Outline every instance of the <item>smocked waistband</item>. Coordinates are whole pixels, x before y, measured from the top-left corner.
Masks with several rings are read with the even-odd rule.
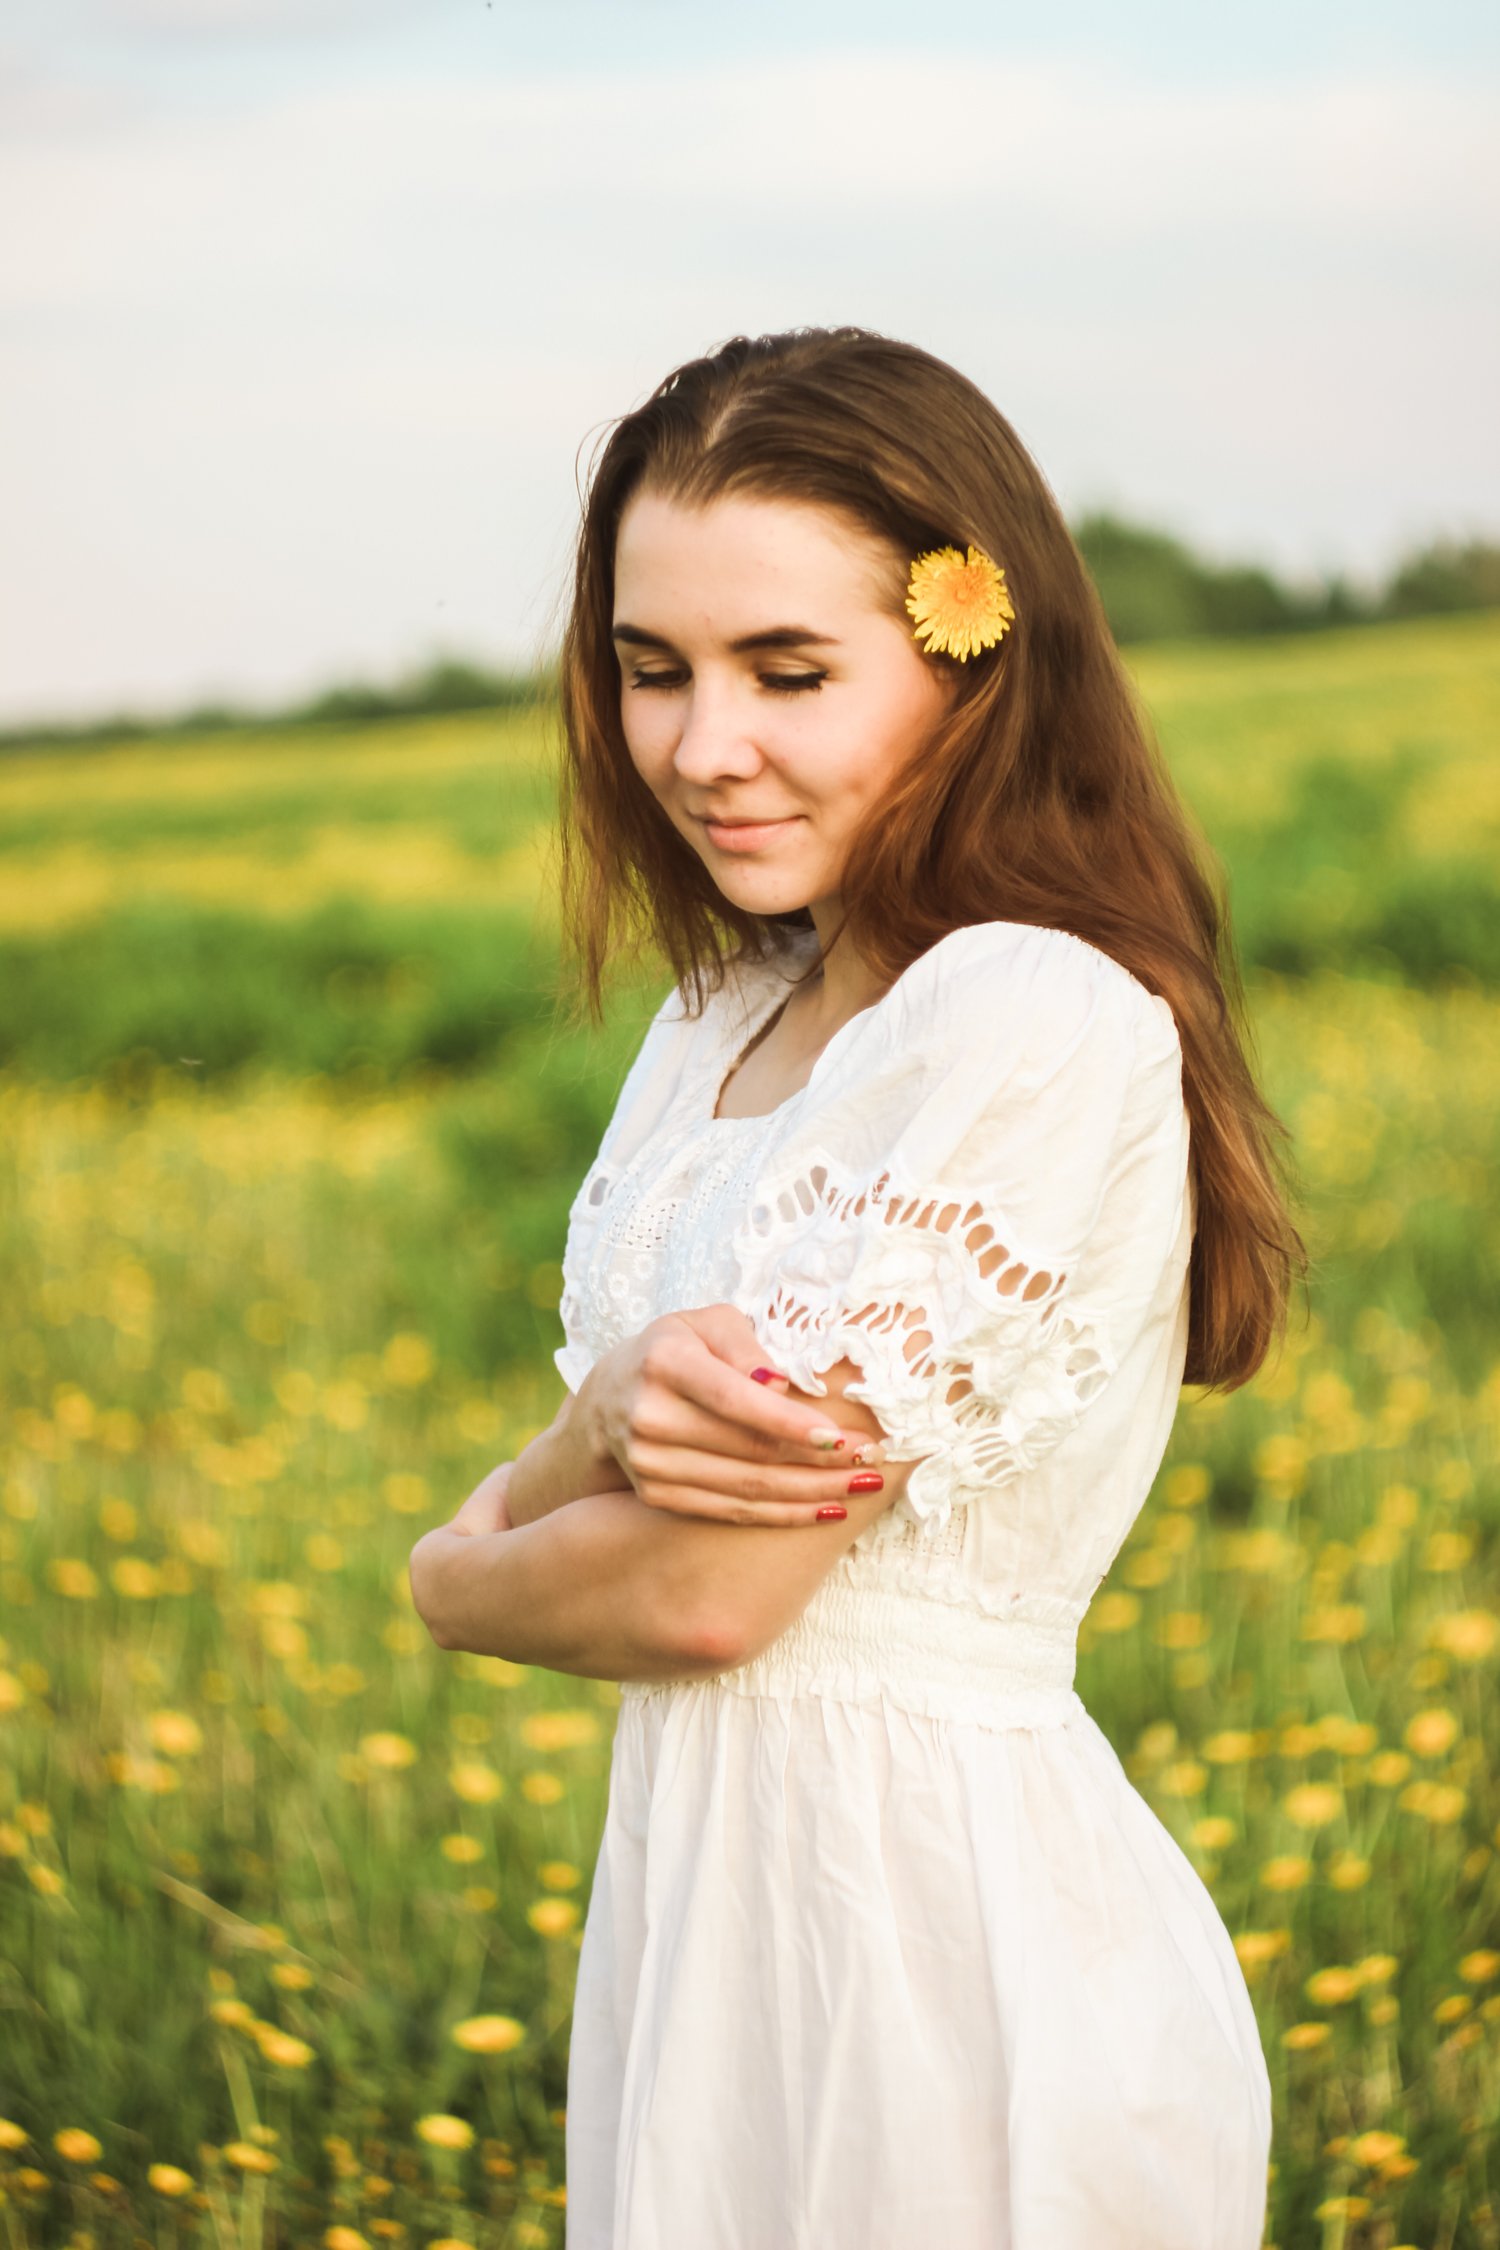
[[[750,1662],[712,1677],[712,1687],[743,1696],[808,1696],[852,1703],[881,1703],[920,1716],[997,1728],[1054,1726],[1083,1709],[1074,1689],[1077,1625],[1020,1616],[994,1615],[909,1593],[826,1582],[791,1627]]]

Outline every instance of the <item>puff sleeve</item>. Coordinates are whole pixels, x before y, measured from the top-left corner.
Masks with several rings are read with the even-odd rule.
[[[906,1491],[911,1512],[927,1519],[1014,1482],[1064,1440],[1118,1375],[1150,1316],[1182,1292],[1192,1213],[1180,1046],[1171,1009],[1103,952],[1063,932],[995,922],[955,931],[919,959],[839,1051],[815,1109],[769,1165],[736,1236],[737,1303],[768,1354],[803,1389],[822,1394],[822,1374],[847,1356],[861,1372],[848,1394],[867,1403],[888,1433],[892,1458],[918,1462]]]

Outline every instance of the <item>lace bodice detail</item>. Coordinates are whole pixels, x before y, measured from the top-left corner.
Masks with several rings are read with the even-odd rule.
[[[1184,1367],[1192,1200],[1179,1045],[1170,1010],[1104,954],[1063,932],[995,922],[952,932],[829,1043],[804,1089],[765,1117],[719,1119],[712,1114],[725,1073],[781,1003],[805,955],[741,967],[695,1020],[673,993],[650,1028],[572,1211],[565,1262],[559,1370],[575,1388],[598,1356],[666,1311],[730,1301],[750,1318],[768,1359],[809,1392],[846,1356],[862,1371],[850,1388],[881,1420],[894,1458],[916,1463],[904,1495],[847,1550],[824,1588],[823,1609],[856,1589],[930,1601],[1071,1634],[1145,1497],[1166,1444]]]

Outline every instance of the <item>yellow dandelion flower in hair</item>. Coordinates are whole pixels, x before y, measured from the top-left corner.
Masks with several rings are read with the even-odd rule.
[[[913,563],[905,606],[913,619],[915,634],[929,653],[945,653],[963,662],[998,643],[1014,620],[1015,610],[1005,583],[1005,572],[981,549],[971,544],[965,553],[952,545],[923,554]]]

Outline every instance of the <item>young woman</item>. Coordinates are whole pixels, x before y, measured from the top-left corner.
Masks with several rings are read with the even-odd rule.
[[[566,902],[594,1010],[621,925],[649,937],[674,973],[570,1217],[558,1365],[569,1391],[553,1424],[413,1552],[414,1592],[438,1643],[622,1682],[607,1818],[579,1965],[566,2126],[571,2250],[1257,2250],[1264,2216],[1271,2100],[1257,2024],[1229,1936],[1200,1878],[1131,1784],[1072,1687],[1077,1627],[1153,1483],[1183,1381],[1234,1388],[1263,1361],[1304,1253],[1277,1182],[1280,1130],[1246,1067],[1224,910],[1134,701],[1088,575],[1042,475],[995,406],[952,368],[914,348],[849,328],[738,341],[673,373],[608,439],[587,498],[564,661]]]

